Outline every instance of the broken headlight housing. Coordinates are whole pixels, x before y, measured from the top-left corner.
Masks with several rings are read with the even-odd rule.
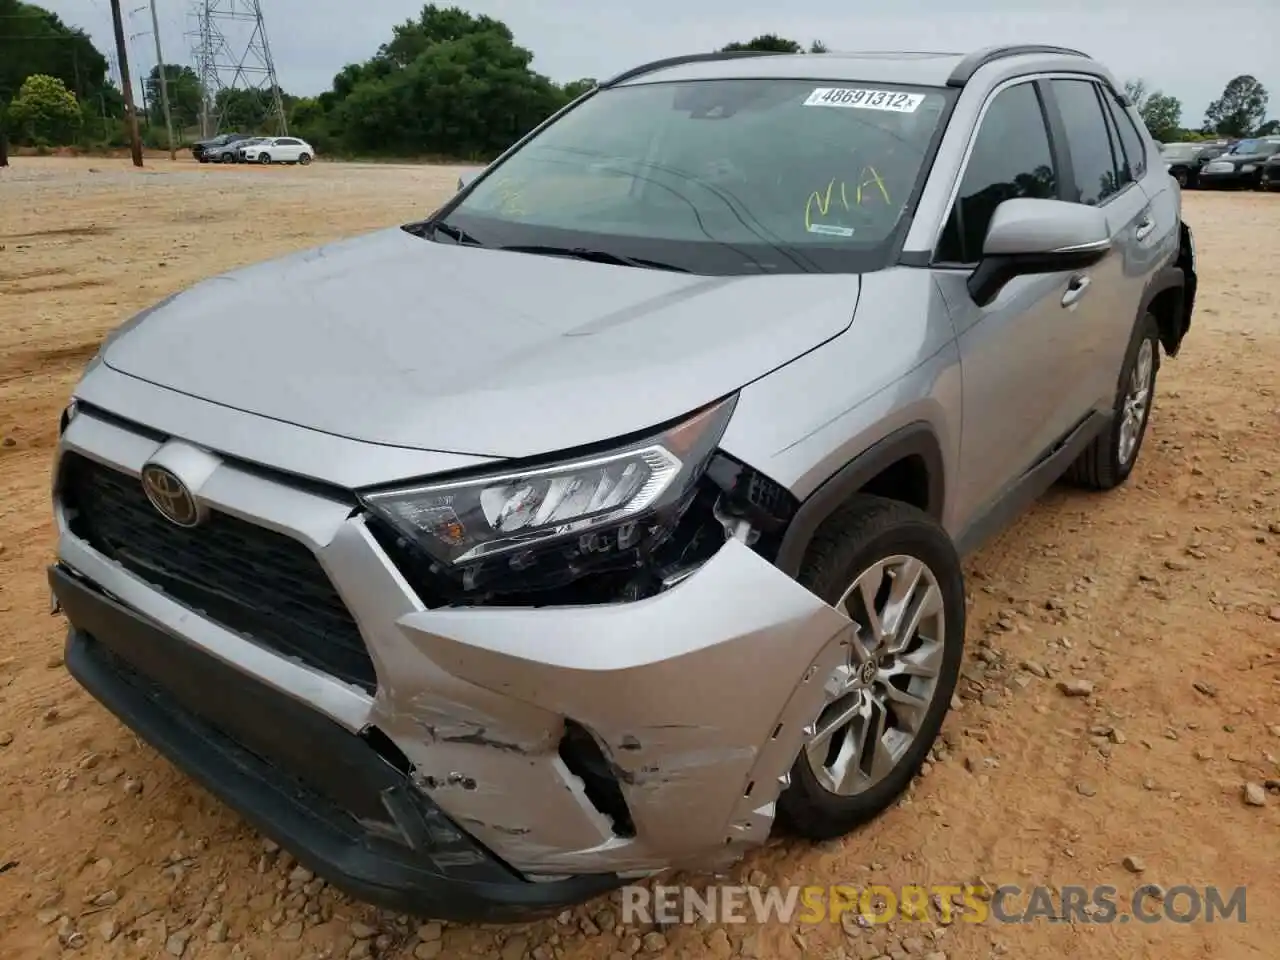
[[[416,570],[450,599],[474,593],[548,589],[571,582],[590,572],[637,570],[668,539],[697,493],[697,482],[706,469],[736,405],[732,398],[719,402],[653,434],[609,449],[549,463],[365,494],[363,504],[396,533],[397,547],[417,553]]]

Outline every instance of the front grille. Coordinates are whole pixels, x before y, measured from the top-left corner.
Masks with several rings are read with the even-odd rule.
[[[357,626],[314,554],[297,540],[215,510],[201,526],[190,530],[173,525],[152,507],[138,479],[73,453],[66,453],[62,460],[61,493],[64,504],[73,511],[72,530],[95,548],[178,601],[214,621],[269,648],[373,693],[377,685],[374,667]]]

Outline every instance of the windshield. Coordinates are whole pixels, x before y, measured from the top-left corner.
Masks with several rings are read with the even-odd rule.
[[[1259,139],[1250,139],[1248,140],[1241,140],[1231,147],[1230,153],[1242,155],[1259,154],[1264,154],[1274,151],[1274,146],[1270,141]]]
[[[652,261],[695,273],[722,274],[761,272],[854,272],[883,266],[909,210],[951,95],[936,89],[792,80],[731,79],[627,86],[601,90],[556,121],[479,182],[445,217],[449,225],[482,245],[575,248]]]
[[[1162,154],[1165,158],[1179,160],[1185,160],[1194,159],[1201,149],[1189,144],[1167,144],[1162,147]]]

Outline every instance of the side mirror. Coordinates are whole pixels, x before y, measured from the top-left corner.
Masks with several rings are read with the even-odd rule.
[[[456,190],[460,192],[464,189],[482,173],[484,169],[475,169],[463,173],[458,178]]]
[[[1110,232],[1105,214],[1095,207],[1055,200],[1020,198],[1003,201],[995,210],[984,242],[982,259],[968,281],[968,288],[975,304],[987,306],[1011,280],[1018,276],[1053,273],[1083,269],[1102,260],[1111,248]]]

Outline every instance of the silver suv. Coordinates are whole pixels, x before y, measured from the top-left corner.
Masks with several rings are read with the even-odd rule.
[[[1155,144],[1105,68],[1075,50],[1025,45],[969,54],[695,55],[646,65],[598,86],[517,143],[427,219],[209,279],[123,324],[91,363],[62,419],[54,498],[59,536],[53,603],[71,621],[65,662],[78,680],[130,727],[314,870],[356,896],[420,916],[522,920],[668,868],[721,869],[782,828],[812,838],[838,837],[892,805],[920,767],[948,710],[963,656],[965,604],[961,559],[1061,476],[1098,491],[1124,483],[1142,447],[1161,355],[1179,351],[1197,291],[1193,242]]]

